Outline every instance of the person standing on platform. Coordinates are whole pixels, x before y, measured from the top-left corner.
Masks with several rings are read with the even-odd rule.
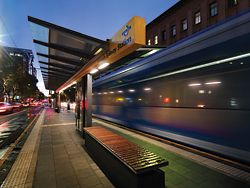
[[[70,100],[68,100],[67,103],[67,111],[71,110],[70,109]]]

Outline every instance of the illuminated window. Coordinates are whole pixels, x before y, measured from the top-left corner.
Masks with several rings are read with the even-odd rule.
[[[151,45],[151,40],[149,38],[148,43],[148,45]]]
[[[238,4],[238,0],[228,0],[228,6],[231,7],[236,6]]]
[[[176,36],[176,26],[174,24],[171,28],[173,38],[174,37]]]
[[[187,19],[183,19],[185,20],[182,20],[182,30],[185,31],[189,28],[188,27]]]
[[[211,4],[210,5],[210,16],[212,17],[217,15],[218,14],[218,10],[217,3],[215,2]]]
[[[156,35],[154,39],[154,44],[157,45],[158,43],[158,36]]]
[[[162,33],[162,40],[165,41],[167,40],[167,34],[166,30],[163,30]]]
[[[195,24],[197,24],[201,23],[201,14],[202,13],[198,12],[196,13],[195,14]]]

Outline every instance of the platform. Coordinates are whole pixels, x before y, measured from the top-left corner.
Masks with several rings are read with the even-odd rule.
[[[2,187],[56,187],[91,187],[95,188],[102,187],[114,187],[111,183],[85,151],[84,146],[84,139],[76,132],[74,123],[75,119],[74,113],[66,111],[60,113],[56,113],[51,109],[48,108],[43,111],[19,155]],[[169,166],[161,168],[165,173],[165,183],[166,187],[215,187],[250,187],[250,174],[246,172],[223,164],[175,147],[129,131],[107,123],[94,119],[93,124],[105,126],[124,137],[169,160]]]

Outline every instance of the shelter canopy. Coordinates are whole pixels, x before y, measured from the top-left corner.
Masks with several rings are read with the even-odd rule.
[[[108,46],[108,42],[74,31],[70,30],[54,24],[29,16],[28,20],[30,23],[33,37],[33,41],[35,45],[42,74],[46,89],[53,90],[57,89],[85,65],[95,56],[100,52],[106,50]]]

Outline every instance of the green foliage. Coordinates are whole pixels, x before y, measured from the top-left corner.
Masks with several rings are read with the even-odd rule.
[[[75,95],[76,89],[72,87],[64,91],[60,94],[60,98],[62,102],[65,102],[69,100],[71,101],[75,101]]]

